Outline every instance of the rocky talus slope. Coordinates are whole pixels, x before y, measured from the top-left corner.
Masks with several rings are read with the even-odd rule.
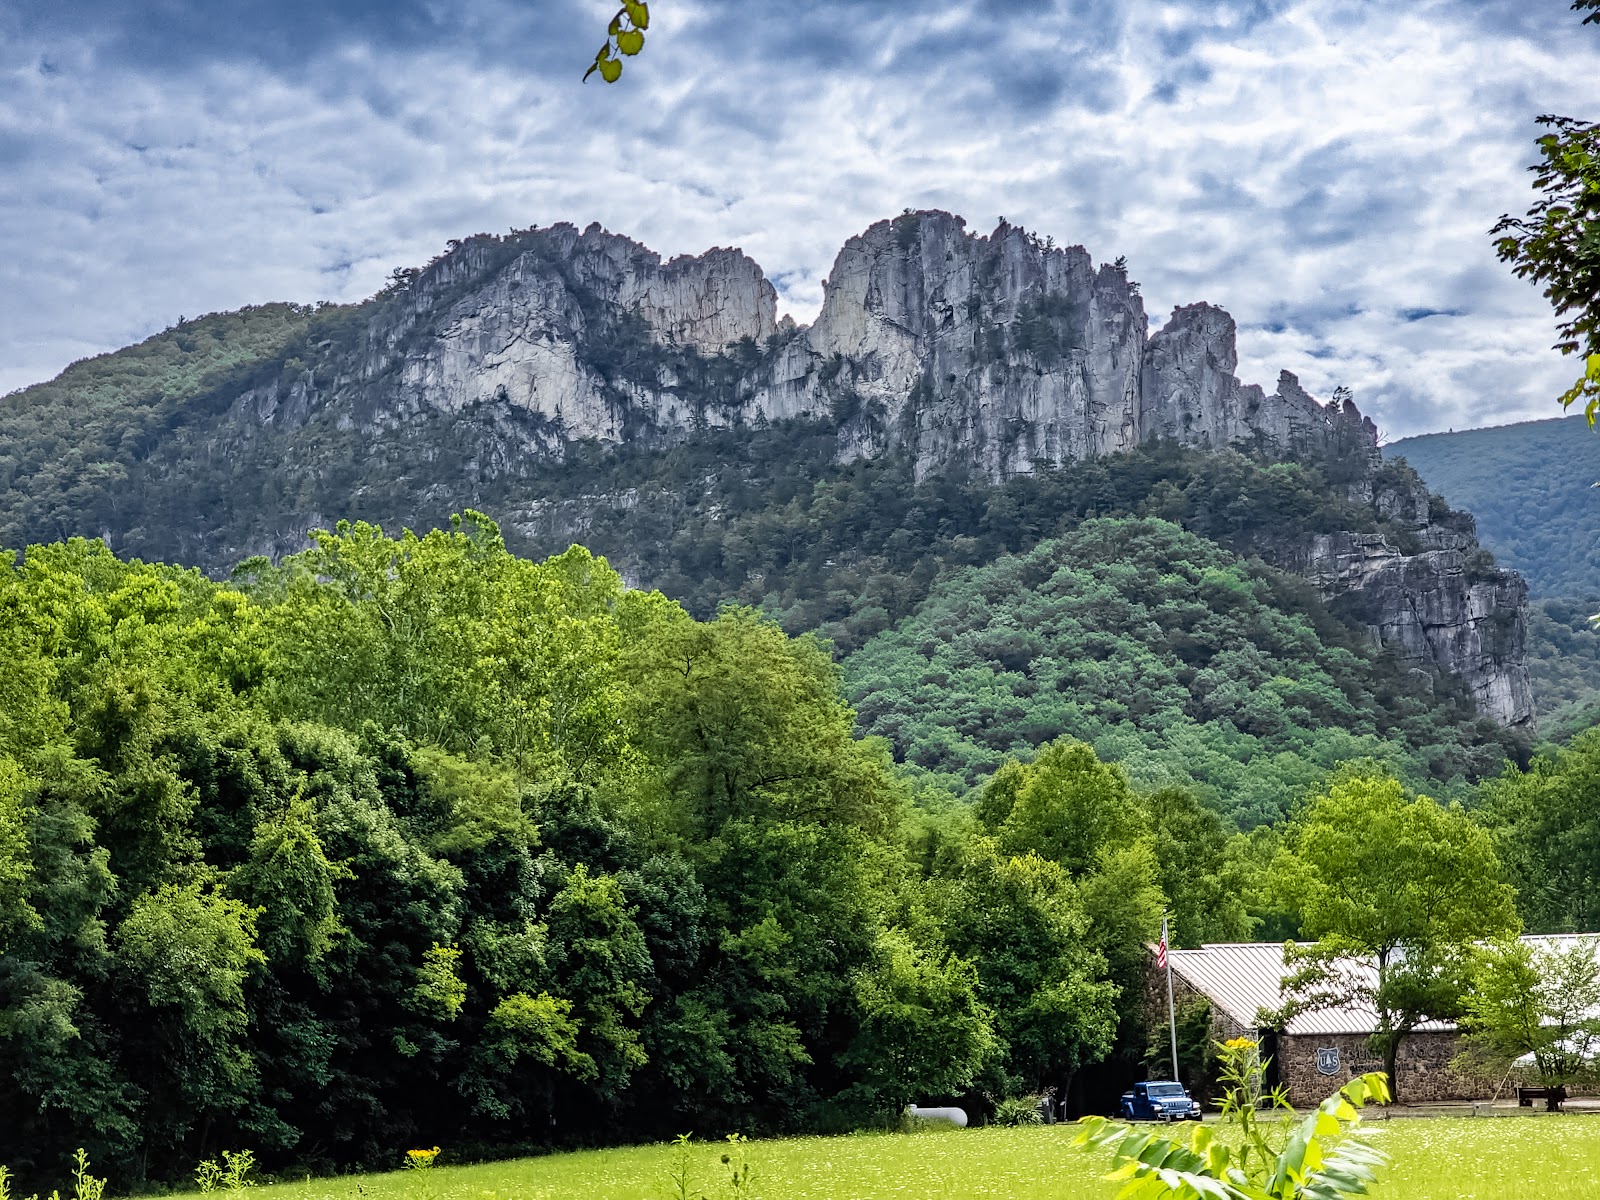
[[[312,318],[308,334],[271,362],[218,381],[136,461],[116,491],[83,481],[80,532],[106,535],[113,545],[223,569],[246,554],[296,549],[304,528],[352,510],[405,521],[495,492],[501,513],[538,509],[540,471],[601,447],[667,446],[710,426],[750,426],[802,417],[829,423],[842,461],[897,452],[912,457],[917,479],[950,469],[997,479],[1117,452],[1157,440],[1338,463],[1341,486],[1405,528],[1401,545],[1376,534],[1317,535],[1265,546],[1262,553],[1302,573],[1415,664],[1421,686],[1439,670],[1462,678],[1483,712],[1512,727],[1532,724],[1532,704],[1523,657],[1524,584],[1479,553],[1469,520],[1432,508],[1422,487],[1381,485],[1375,428],[1350,403],[1321,405],[1284,371],[1272,393],[1238,381],[1234,320],[1205,303],[1181,307],[1152,335],[1138,289],[1120,265],[1095,265],[1083,247],[1058,247],[1012,225],[978,237],[952,214],[924,211],[881,222],[845,243],[830,272],[819,317],[807,328],[777,316],[777,294],[757,264],[735,249],[668,261],[618,234],[566,225],[465,239],[421,271],[404,273],[368,304]],[[196,462],[210,463],[219,483],[189,486]]]

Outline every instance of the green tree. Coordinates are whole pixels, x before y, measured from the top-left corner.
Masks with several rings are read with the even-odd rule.
[[[552,1110],[556,1072],[586,1082],[595,1079],[598,1069],[593,1059],[578,1049],[579,1026],[572,1016],[573,1002],[543,993],[534,996],[518,992],[501,999],[492,1010],[469,1067],[457,1085],[471,1101],[474,1112],[497,1120],[528,1119],[536,1107],[546,1115]]]
[[[247,1039],[246,980],[267,961],[255,944],[257,912],[203,885],[169,885],[135,899],[115,935],[127,984],[142,991],[145,1010],[153,1017],[153,1028],[127,1053],[150,1095],[145,1112],[153,1141],[166,1148],[181,1145],[197,1122],[234,1115],[253,1094],[259,1076]]]
[[[625,664],[635,687],[635,716],[643,746],[664,769],[667,787],[689,805],[676,813],[683,832],[706,836],[731,819],[792,820],[838,825],[881,835],[893,826],[900,796],[889,774],[882,742],[854,740],[851,711],[839,697],[838,672],[824,648],[812,636],[790,639],[775,622],[747,609],[726,609],[712,622],[696,623],[674,604],[646,615]]]
[[[1031,763],[1020,769],[1023,778],[1007,811],[993,828],[1003,849],[1012,855],[1032,852],[1061,864],[1073,876],[1081,875],[1096,866],[1102,854],[1130,843],[1148,832],[1148,819],[1118,765],[1102,763],[1091,746],[1065,738],[1048,744]],[[989,821],[1000,815],[993,798],[979,811]],[[997,795],[1010,786],[1008,780],[1000,782]]]
[[[977,966],[980,998],[992,1009],[1001,1052],[995,1064],[1001,1069],[1000,1090],[1009,1093],[1067,1086],[1076,1070],[1108,1053],[1116,1023],[1117,987],[1106,980],[1106,963],[1081,894],[1061,865],[1032,853],[1008,857],[992,839],[978,839],[968,846],[959,874],[943,886],[941,924],[951,949]]]
[[[1310,801],[1296,817],[1276,867],[1278,885],[1312,945],[1285,945],[1284,1018],[1297,1012],[1331,1008],[1369,1008],[1378,1015],[1373,1048],[1382,1055],[1392,1092],[1398,1046],[1421,1022],[1459,1016],[1465,985],[1465,964],[1473,942],[1517,931],[1518,921],[1511,888],[1504,882],[1490,836],[1457,806],[1444,807],[1425,796],[1409,796],[1395,778],[1368,770],[1351,770]]]
[[[1174,946],[1197,947],[1207,942],[1249,941],[1255,925],[1247,909],[1252,884],[1237,855],[1230,853],[1231,833],[1219,813],[1201,803],[1190,789],[1169,786],[1157,789],[1141,798],[1150,823],[1159,887],[1171,907],[1171,933]]]
[[[858,972],[853,986],[859,1028],[841,1061],[860,1070],[865,1088],[875,1099],[881,1112],[896,1114],[913,1100],[959,1093],[969,1087],[998,1047],[990,1011],[981,1001],[978,974],[973,963],[948,952],[919,950],[903,930],[888,929],[879,936],[875,960]]]
[[[0,756],[0,954],[6,949],[11,934],[36,923],[39,918],[27,901],[32,872],[28,854],[28,822],[31,812],[26,802],[26,777],[20,766],[8,757]]]
[[[1589,424],[1594,426],[1600,406],[1600,124],[1546,113],[1537,120],[1553,131],[1537,140],[1542,161],[1531,168],[1535,175],[1534,188],[1542,194],[1524,217],[1503,216],[1492,231],[1500,259],[1512,264],[1514,274],[1545,285],[1544,292],[1560,321],[1556,347],[1563,355],[1583,355],[1584,369],[1578,381],[1560,398],[1564,408],[1582,399]],[[1594,0],[1573,0],[1572,9],[1589,13],[1584,23],[1596,23],[1600,12]]]
[[[579,863],[552,901],[548,917],[550,966],[563,994],[572,1001],[580,1032],[578,1047],[597,1065],[596,1090],[607,1099],[615,1099],[645,1060],[637,1023],[649,999],[644,984],[649,969],[644,940],[618,879],[607,875],[592,875],[585,865]]]
[[[1595,938],[1577,938],[1568,945],[1532,943],[1509,937],[1479,948],[1472,957],[1471,982],[1462,1023],[1468,1032],[1465,1047],[1456,1063],[1469,1069],[1502,1077],[1524,1061],[1530,1061],[1542,1085],[1553,1090],[1593,1078],[1600,1067],[1600,968]],[[1560,1108],[1561,1091],[1549,1097],[1549,1109]]]
[[[1482,819],[1490,829],[1509,881],[1516,887],[1519,906],[1529,929],[1537,932],[1590,931],[1600,926],[1600,730],[1592,730],[1575,738],[1567,748],[1540,754],[1524,772],[1513,767],[1482,788]]]

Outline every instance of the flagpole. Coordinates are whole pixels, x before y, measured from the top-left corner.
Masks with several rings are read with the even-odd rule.
[[[1171,1035],[1171,1044],[1174,1081],[1181,1082],[1179,1072],[1171,962],[1171,954],[1168,938],[1168,924],[1166,914],[1163,910],[1163,919],[1161,944],[1165,965],[1169,1012],[1169,1027]]]

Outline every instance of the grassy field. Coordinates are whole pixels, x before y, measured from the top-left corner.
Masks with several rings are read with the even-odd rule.
[[[1027,1129],[988,1129],[832,1138],[801,1138],[750,1143],[751,1196],[763,1200],[938,1200],[968,1197],[1006,1197],[1018,1200],[1110,1200],[1118,1188],[1099,1179],[1105,1161],[1070,1149],[1071,1126]],[[1429,1119],[1377,1123],[1374,1136],[1396,1159],[1374,1196],[1385,1200],[1600,1200],[1600,1117],[1566,1116],[1519,1119]],[[668,1145],[564,1154],[500,1163],[279,1184],[255,1190],[250,1200],[669,1200],[677,1151]],[[707,1144],[693,1149],[691,1187],[721,1200],[721,1147]]]

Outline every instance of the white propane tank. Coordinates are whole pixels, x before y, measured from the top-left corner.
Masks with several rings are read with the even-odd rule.
[[[958,1107],[923,1107],[912,1104],[907,1107],[909,1115],[920,1120],[933,1121],[946,1121],[959,1128],[965,1128],[968,1124],[968,1117],[964,1110]]]

